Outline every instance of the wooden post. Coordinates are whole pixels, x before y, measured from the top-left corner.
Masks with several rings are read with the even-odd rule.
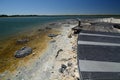
[[[79,19],[78,23],[79,21],[78,25],[80,28],[81,24],[81,21]]]

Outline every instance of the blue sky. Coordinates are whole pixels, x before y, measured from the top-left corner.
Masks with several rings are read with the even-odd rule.
[[[15,14],[33,14],[46,15],[51,14],[49,15],[54,14],[120,14],[120,0],[0,0],[0,14],[10,14],[8,15]]]

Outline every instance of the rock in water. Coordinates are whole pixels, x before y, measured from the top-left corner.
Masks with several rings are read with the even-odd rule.
[[[32,48],[28,47],[24,46],[26,47],[22,47],[19,51],[18,49],[15,53],[15,57],[17,58],[21,58],[26,56],[32,53]]]
[[[47,27],[44,29],[51,30],[53,28]]]
[[[16,43],[19,44],[23,44],[29,42],[29,39],[20,39],[19,41],[18,39]]]
[[[47,36],[52,38],[58,36],[58,34],[50,34]]]

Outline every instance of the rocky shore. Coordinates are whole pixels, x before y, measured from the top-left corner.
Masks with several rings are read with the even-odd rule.
[[[32,54],[27,56],[28,57],[23,58],[23,60],[19,62],[19,66],[22,66],[15,69],[17,70],[11,71],[7,71],[7,70],[1,74],[0,73],[0,78],[4,80],[69,80],[75,80],[79,79],[79,77],[77,65],[77,56],[76,52],[77,44],[76,45],[77,39],[77,35],[74,35],[72,31],[71,32],[71,28],[75,27],[77,24],[78,23],[74,20],[66,20],[66,21],[54,23],[55,24],[51,23],[49,24],[54,27],[51,28],[47,27],[46,30],[51,30],[52,28],[52,31],[48,31],[50,32],[44,36],[48,37],[44,39],[49,39],[47,43],[47,49],[41,52],[40,48],[34,50]],[[27,60],[25,59],[29,59],[31,58],[31,60],[28,60],[27,62],[23,62]],[[44,29],[38,29],[38,31],[42,31]],[[43,45],[39,45],[40,47],[45,46]],[[58,26],[60,27],[55,27],[53,26]],[[60,31],[58,32],[53,32],[55,31]],[[30,58],[28,58],[29,56]],[[29,45],[29,42],[28,43]]]
[[[47,51],[43,56],[44,58],[40,63],[38,59],[39,64],[42,64],[39,68],[34,74],[33,72],[33,75],[31,79],[32,80],[69,80],[67,79],[72,80],[77,80],[79,77],[77,65],[77,57],[76,50],[77,46],[76,44],[77,36],[75,35],[71,37],[73,38],[68,38],[68,34],[69,36],[71,33],[71,28],[75,26],[76,25],[70,25],[69,27],[65,27],[65,25],[62,25],[62,27],[60,35],[59,35],[51,40],[49,44],[49,47]]]
[[[51,40],[49,44],[49,47],[46,53],[45,52],[46,56],[44,54],[43,57],[44,55],[44,60],[42,61],[40,61],[40,64],[42,64],[42,66],[39,66],[39,67],[36,72],[32,74],[31,80],[78,80],[80,79],[79,74],[77,62],[77,35],[73,34],[74,33],[70,30],[74,27],[78,25],[79,24],[75,21],[72,21],[68,22],[67,24],[67,22],[62,25],[61,27],[61,31],[60,35],[59,35]],[[109,25],[109,23],[108,23],[111,19],[112,18],[104,18],[103,20],[104,22],[107,21],[106,24],[101,24],[101,21],[98,21],[99,25],[98,24],[96,25],[97,24],[92,24],[88,21],[82,22],[81,26],[83,26],[82,29],[85,30],[97,31],[108,32],[118,32],[114,29],[113,25]],[[111,24],[112,23],[115,23],[120,21],[119,19],[112,19]],[[96,23],[97,19],[96,21],[93,21],[93,23]],[[39,60],[38,59],[38,64],[39,62]],[[74,23],[69,23],[72,22]]]
[[[8,80],[79,80],[79,74],[77,62],[77,35],[75,34],[73,34],[72,28],[78,25],[77,21],[75,20],[65,20],[67,21],[52,23],[49,24],[54,27],[53,28],[53,29],[59,31],[59,33],[48,32],[50,33],[46,35],[48,37],[44,39],[50,39],[45,43],[47,43],[47,47],[43,52],[42,50],[42,55],[41,53],[40,49],[37,49],[37,54],[36,53],[32,53],[33,56],[36,55],[37,57],[29,57],[35,60],[27,62],[29,64],[25,64],[21,67],[16,70],[12,73],[8,75],[3,79]],[[91,21],[83,21],[81,25],[83,26],[82,29],[85,30],[97,31],[110,32],[116,32],[112,25],[107,24],[103,24],[95,25],[96,21],[101,23],[101,20],[97,21],[99,20],[93,21],[93,19],[91,23]],[[48,27],[45,29],[50,30],[52,29]],[[0,75],[5,76],[5,72],[2,74]],[[59,26],[59,28],[55,28],[54,26]],[[38,29],[38,31],[42,31],[42,29]],[[37,55],[39,54],[40,53],[41,55]],[[108,26],[110,27],[105,27]],[[43,44],[42,46],[44,46]],[[106,19],[105,20],[106,22]]]

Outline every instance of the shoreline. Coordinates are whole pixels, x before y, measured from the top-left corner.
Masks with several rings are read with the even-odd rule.
[[[35,59],[36,58],[42,54],[46,49],[48,44],[48,42],[50,39],[48,36],[48,34],[53,33],[57,34],[58,32],[59,34],[59,30],[58,30],[54,28],[51,30],[43,29],[43,31],[38,31],[38,29],[33,30],[36,31],[31,33],[32,32],[28,32],[32,34],[28,34],[28,33],[14,37],[13,36],[10,40],[6,41],[3,42],[6,42],[2,44],[5,45],[1,47],[0,55],[1,59],[0,57],[0,64],[1,62],[0,67],[1,67],[0,72],[0,79],[6,77],[8,71],[8,73],[11,73],[15,71],[15,70],[21,66],[23,66],[27,63],[30,62],[28,61],[33,59],[34,61]],[[33,54],[30,55],[25,57],[26,58],[19,58],[19,59],[14,57],[14,55],[15,51],[21,48],[22,47],[24,46],[28,46],[32,47],[33,50]],[[16,41],[23,38],[26,38],[27,37],[30,41],[24,44],[16,44]],[[41,52],[38,52],[39,51]],[[8,54],[5,54],[6,53]]]
[[[45,44],[41,45],[38,45],[41,41],[32,39],[34,40],[32,41],[36,42],[30,45],[37,45],[36,47],[40,47],[41,46],[41,48],[36,49],[37,53],[34,53],[29,56],[25,57],[20,63],[22,63],[18,65],[22,67],[20,67],[15,69],[15,71],[11,72],[7,72],[9,73],[8,76],[6,72],[2,73],[4,74],[0,74],[0,79],[1,77],[4,80],[8,79],[13,80],[69,80],[75,80],[79,79],[79,74],[77,62],[77,35],[73,34],[72,30],[70,29],[78,25],[77,21],[75,20],[69,19],[64,21],[58,22],[49,23],[50,26],[52,26],[53,28],[52,29],[50,32],[41,32],[44,36],[42,37],[45,37],[43,41],[44,42],[45,40]],[[88,30],[95,31],[95,30],[107,32],[115,32],[117,31],[112,28],[105,27],[110,25],[103,25],[105,24],[97,25],[89,25],[91,24],[87,21],[88,22],[81,24],[84,26],[83,29],[84,30]],[[47,35],[51,33],[58,34],[57,36],[50,39]],[[64,72],[61,72],[61,65],[65,65],[67,67],[65,71],[64,69]],[[33,38],[41,40],[36,34]],[[43,50],[43,45],[46,48],[44,49]],[[43,51],[41,53],[41,49],[42,47]],[[48,27],[47,23],[45,26]],[[60,26],[58,27],[53,27],[54,26]],[[1,75],[4,76],[2,77],[1,76]],[[46,43],[46,47],[45,45]],[[69,65],[70,63],[70,67]],[[72,37],[69,37],[70,36]],[[35,56],[37,57],[34,57]]]
[[[38,50],[38,55],[39,53],[43,53],[40,56],[37,56],[37,58],[33,58],[34,60],[33,61],[31,60],[27,62],[28,64],[24,64],[22,63],[23,66],[22,67],[18,68],[15,71],[11,73],[10,71],[9,74],[7,75],[6,71],[6,72],[0,75],[4,75],[4,77],[0,77],[3,78],[3,80],[5,79],[6,80],[6,79],[11,79],[11,80],[37,80],[37,79],[40,79],[40,80],[49,80],[51,78],[51,80],[53,80],[54,79],[55,80],[55,76],[54,75],[56,75],[57,78],[60,75],[63,76],[63,74],[59,73],[59,70],[61,63],[63,63],[64,61],[60,61],[65,59],[62,59],[62,56],[64,56],[64,58],[67,56],[69,56],[68,58],[68,60],[70,57],[73,58],[72,61],[75,61],[77,59],[73,58],[73,55],[75,55],[74,58],[76,55],[74,51],[69,51],[74,49],[71,49],[72,47],[71,47],[73,43],[76,44],[76,43],[73,42],[77,42],[73,40],[76,40],[76,38],[73,37],[73,38],[68,38],[68,35],[70,34],[71,30],[72,27],[74,27],[76,25],[76,22],[74,22],[70,20],[67,20],[66,22],[63,21],[63,22],[59,22],[60,28],[53,28],[54,30],[58,31],[57,33],[60,34],[56,37],[55,38],[51,39],[48,41],[48,45],[47,48],[42,52],[40,50]],[[56,56],[57,51],[61,48],[63,48],[63,46],[66,46],[67,47],[67,45],[65,45],[70,43],[69,48],[63,49],[63,52],[65,53],[61,56],[60,55],[58,56],[59,57],[59,59],[56,60],[54,57]],[[51,74],[51,71],[56,71],[56,72],[54,72],[54,74]],[[65,42],[65,44],[63,45],[62,44],[64,43],[64,41],[68,41],[68,42]],[[53,31],[53,32],[50,32],[50,33],[55,33],[56,34],[56,32]],[[65,64],[67,65],[66,61],[65,61]],[[56,67],[53,69],[53,66]],[[61,60],[60,60],[60,57],[61,57]],[[77,64],[74,64],[74,65],[77,65]],[[54,40],[56,41],[54,42]],[[64,54],[66,55],[64,56]],[[71,54],[71,56],[69,56]],[[77,68],[77,66],[75,66]],[[58,24],[58,21],[57,24]],[[68,40],[65,40],[68,39]],[[27,57],[24,57],[27,58]],[[61,31],[59,32],[59,31]],[[63,39],[65,39],[63,40]],[[70,54],[69,53],[70,52]],[[56,73],[58,73],[56,74]],[[58,76],[57,75],[58,74]],[[46,76],[47,75],[47,77]],[[71,23],[70,23],[71,22]],[[48,37],[48,36],[47,36]],[[60,53],[61,54],[61,53]],[[67,54],[66,54],[67,53]],[[32,54],[33,55],[33,54]],[[32,58],[32,57],[31,57]],[[24,60],[23,61],[24,61]],[[56,62],[55,61],[56,61]],[[74,67],[74,66],[73,66]],[[41,74],[41,75],[40,75]],[[69,75],[70,76],[70,75]],[[63,78],[63,77],[62,78]]]
[[[68,34],[71,32],[71,28],[77,25],[72,25],[68,27],[63,26],[65,27],[62,27],[61,34],[62,35],[60,35],[53,40],[57,40],[56,41],[55,43],[50,43],[49,46],[48,51],[44,54],[46,54],[46,56],[44,55],[43,54],[44,58],[43,62],[40,63],[43,64],[39,67],[40,68],[36,70],[39,70],[35,72],[30,80],[39,80],[37,79],[42,80],[66,80],[70,79],[68,80],[73,80],[79,76],[77,71],[77,58],[76,60],[77,56],[76,51],[73,51],[72,46],[76,46],[76,41],[77,39],[75,38],[78,38],[73,36],[73,38],[68,38]],[[67,71],[64,73],[63,74],[59,72],[59,70],[61,66],[61,64],[63,64],[67,65],[68,62],[74,63],[72,65],[72,67],[68,67],[69,75],[68,74],[65,78],[65,76],[67,73]],[[57,57],[56,59],[57,52],[60,50],[64,50],[62,51],[61,51]],[[75,72],[72,71],[76,70]],[[72,70],[69,70],[70,69]],[[74,76],[71,76],[72,75]]]

